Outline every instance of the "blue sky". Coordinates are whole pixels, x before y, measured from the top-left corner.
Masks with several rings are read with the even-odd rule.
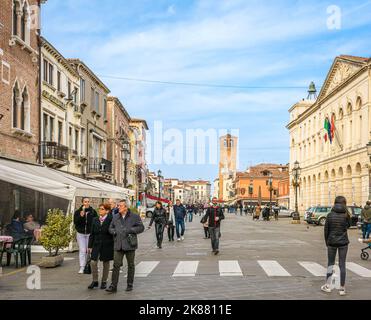
[[[320,88],[335,57],[342,54],[370,57],[371,23],[371,1],[263,1],[231,0],[170,1],[164,0],[104,0],[53,0],[43,6],[43,35],[51,42],[68,58],[79,58],[85,61],[123,103],[132,117],[145,118],[152,130],[154,121],[162,119],[164,129],[178,128],[183,132],[187,129],[239,129],[240,145],[240,170],[259,162],[287,163],[289,159],[289,139],[286,127],[288,120],[288,109],[297,101],[307,96],[306,88],[312,80]],[[150,165],[151,170],[161,169],[165,176],[186,179],[202,178],[212,180],[217,176],[217,165]],[[265,87],[286,87],[281,89],[275,88],[245,89],[200,87],[146,83],[114,79],[102,76],[110,76],[176,82],[183,82],[238,86]],[[331,4],[341,8],[341,29],[329,29],[327,24],[330,14],[326,11]]]

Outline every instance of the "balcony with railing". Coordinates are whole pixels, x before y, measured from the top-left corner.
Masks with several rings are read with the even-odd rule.
[[[99,179],[110,180],[112,177],[112,162],[103,158],[89,158],[88,163],[87,172],[87,176],[88,178]]]
[[[60,144],[56,142],[44,141],[43,140],[42,145],[43,160],[46,165],[53,168],[60,168],[69,164],[69,160],[68,155],[69,155],[69,151],[68,147]]]

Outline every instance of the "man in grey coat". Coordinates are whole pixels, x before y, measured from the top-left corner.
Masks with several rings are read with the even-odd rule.
[[[130,212],[128,208],[125,200],[120,200],[118,207],[119,211],[118,214],[114,215],[108,231],[114,236],[114,262],[112,276],[112,282],[110,287],[105,291],[112,293],[117,292],[117,285],[118,285],[120,269],[123,264],[123,258],[126,256],[128,266],[127,283],[126,291],[133,291],[133,286],[135,270],[135,251],[138,247],[137,242],[137,235],[143,232],[145,228],[139,216]]]

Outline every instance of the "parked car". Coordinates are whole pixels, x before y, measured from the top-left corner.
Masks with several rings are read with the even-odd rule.
[[[319,225],[324,226],[326,221],[327,216],[331,211],[332,207],[330,206],[314,206],[316,207],[312,207],[306,221],[309,223],[313,223]],[[357,227],[358,225],[362,209],[358,207],[354,206],[348,206],[348,209],[351,215],[351,225],[352,227],[356,226]]]
[[[151,207],[147,207],[146,212],[146,216],[147,218],[151,218],[155,208],[155,206]]]
[[[288,207],[282,206],[273,206],[272,209],[273,212],[272,213],[274,216],[274,209],[278,209],[279,211],[279,216],[292,217],[293,217],[293,216],[295,212],[296,211],[286,208]]]
[[[305,211],[304,216],[304,222],[305,220],[308,224],[311,223],[308,218],[309,218],[309,217],[314,209],[314,207],[310,207]]]

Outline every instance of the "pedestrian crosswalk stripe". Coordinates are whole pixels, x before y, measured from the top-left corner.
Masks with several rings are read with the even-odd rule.
[[[313,275],[319,277],[325,277],[327,272],[326,268],[325,268],[319,264],[314,262],[297,262],[304,268]]]
[[[180,277],[195,276],[198,267],[199,261],[180,261],[177,266],[174,272],[173,277]]]
[[[362,277],[365,277],[370,278],[371,276],[371,272],[370,270],[359,265],[355,263],[351,262],[347,262],[346,264],[346,268],[356,274]]]
[[[219,263],[219,268],[220,276],[243,276],[241,269],[237,260],[228,261],[224,261],[220,260]]]
[[[277,261],[267,260],[259,260],[258,262],[260,266],[261,266],[268,276],[291,276],[291,274],[286,271]]]
[[[161,261],[141,261],[135,268],[135,276],[138,277],[147,277],[157,266],[160,262]]]

